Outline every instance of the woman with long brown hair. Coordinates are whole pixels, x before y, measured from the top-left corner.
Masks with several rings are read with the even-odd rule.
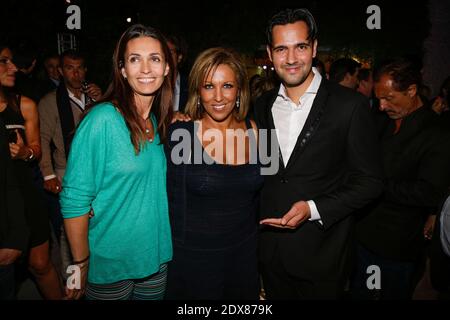
[[[79,299],[86,290],[86,299],[161,299],[165,291],[167,263],[172,257],[172,249],[166,189],[166,161],[163,148],[168,125],[171,119],[172,93],[172,64],[169,50],[161,33],[153,28],[135,24],[127,29],[118,41],[113,57],[113,79],[103,99],[89,111],[78,127],[72,144],[60,199],[65,226],[76,269],[81,270],[81,286],[69,285],[67,291],[69,299]]]

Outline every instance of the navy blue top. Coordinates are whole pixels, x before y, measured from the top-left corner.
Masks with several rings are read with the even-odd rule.
[[[263,183],[263,178],[260,174],[260,164],[256,161],[241,165],[225,165],[214,162],[203,149],[196,133],[196,125],[192,122],[175,122],[169,130],[169,142],[165,152],[168,163],[167,180],[169,210],[172,228],[174,245],[195,249],[225,249],[239,244],[257,231],[258,217],[259,192]],[[188,134],[189,141],[179,140],[186,146],[190,146],[189,150],[178,151],[178,141],[171,141],[173,132],[178,129],[184,129]],[[185,156],[185,151],[190,152],[188,163],[180,164],[175,164],[171,154],[171,150]],[[194,157],[193,153],[195,144],[199,145],[204,157],[198,164],[193,164]],[[250,124],[247,120],[247,128],[252,129]]]

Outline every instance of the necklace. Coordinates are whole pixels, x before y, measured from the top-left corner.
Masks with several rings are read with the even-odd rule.
[[[147,137],[147,139],[151,144],[153,141],[152,132],[153,127],[151,122],[152,121],[147,121],[151,119],[148,118],[144,120],[143,119],[144,125],[145,133]],[[150,124],[150,126],[148,128],[147,123],[149,122]]]

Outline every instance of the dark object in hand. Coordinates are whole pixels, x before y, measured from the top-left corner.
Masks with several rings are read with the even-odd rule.
[[[89,81],[83,80],[82,83],[82,88],[83,92],[87,92],[89,83],[87,82]]]
[[[9,143],[17,143],[17,134],[15,130],[8,130],[8,139]]]

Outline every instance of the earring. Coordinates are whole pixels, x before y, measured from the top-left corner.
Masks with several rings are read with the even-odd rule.
[[[238,96],[236,102],[236,108],[239,109],[240,105],[240,96]]]
[[[200,101],[200,97],[198,97],[197,100],[197,108],[200,109],[201,107]]]

